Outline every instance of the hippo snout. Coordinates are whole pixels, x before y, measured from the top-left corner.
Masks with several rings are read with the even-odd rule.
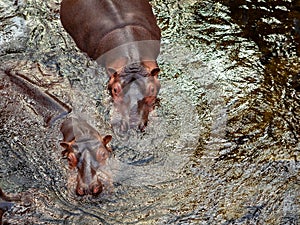
[[[84,195],[97,195],[101,193],[103,189],[103,186],[101,181],[97,175],[97,171],[100,167],[99,161],[97,161],[97,154],[93,154],[93,152],[87,150],[82,153],[80,158],[79,159],[79,163],[77,164],[78,172],[77,181],[76,194],[81,196]]]
[[[87,195],[91,195],[96,196],[100,194],[103,190],[103,186],[100,180],[95,183],[89,184],[89,185],[85,183],[78,182],[77,185],[76,190],[76,194],[80,196]]]
[[[103,137],[91,126],[83,119],[74,117],[69,117],[61,126],[61,131],[65,139],[59,144],[66,149],[61,154],[68,159],[70,168],[75,169],[76,168],[78,172],[77,177],[76,194],[80,196],[87,195],[99,195],[103,190],[103,181],[105,186],[107,181],[98,176],[98,173],[105,167],[107,159],[110,157],[112,150],[107,144],[111,141],[112,137],[110,134]]]

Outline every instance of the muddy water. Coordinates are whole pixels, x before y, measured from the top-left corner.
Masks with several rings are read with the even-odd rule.
[[[1,68],[11,68],[26,76],[73,108],[73,113],[84,117],[102,133],[114,134],[112,145],[114,156],[109,163],[114,179],[114,191],[107,191],[98,197],[76,197],[74,190],[74,171],[70,171],[65,160],[61,158],[59,142],[62,138],[59,129],[62,119],[47,127],[42,117],[35,109],[35,99],[28,98],[13,85],[2,70],[0,90],[0,146],[1,150],[0,169],[0,185],[7,193],[22,193],[23,197],[4,217],[10,224],[298,224],[300,219],[299,157],[300,87],[299,45],[300,29],[300,3],[296,1],[209,1],[183,0],[151,1],[163,35],[161,51],[158,61],[162,71],[160,75],[162,87],[160,94],[160,107],[151,114],[149,125],[143,135],[131,129],[129,138],[119,137],[110,126],[111,100],[105,87],[107,78],[103,70],[79,51],[61,26],[59,19],[59,1],[40,1],[36,0],[10,1],[0,0],[0,54]]]

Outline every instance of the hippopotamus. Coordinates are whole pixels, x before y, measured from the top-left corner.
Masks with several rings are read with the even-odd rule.
[[[66,104],[61,101],[56,97],[50,93],[46,90],[44,90],[27,77],[24,75],[12,69],[8,69],[4,72],[9,78],[11,82],[15,85],[14,89],[27,96],[31,99],[35,101],[36,104],[31,104],[31,105],[35,112],[43,117],[46,126],[49,126],[53,125],[55,121],[59,119],[64,117],[73,110]]]
[[[90,125],[83,119],[74,117],[70,117],[63,122],[60,129],[63,135],[63,140],[60,144],[65,150],[61,152],[69,161],[69,167],[73,169],[77,168],[78,172],[77,179],[76,194],[81,196],[88,194],[97,195],[101,193],[103,189],[103,183],[109,183],[110,178],[105,175],[101,177],[98,172],[105,166],[107,158],[108,159],[112,152],[111,148],[106,145],[112,140],[112,136],[108,135],[101,137],[98,131]]]
[[[151,7],[147,0],[63,0],[61,4],[60,16],[62,24],[65,29],[71,36],[79,48],[99,64],[104,67],[109,77],[108,88],[116,109],[121,117],[119,124],[122,131],[127,131],[129,127],[133,127],[137,126],[142,132],[147,125],[149,112],[151,112],[159,102],[157,96],[160,89],[160,83],[158,79],[158,74],[160,70],[156,61],[160,51],[160,43],[161,33]]]
[[[20,201],[21,199],[21,197],[19,196],[9,196],[5,194],[1,188],[0,189],[0,199],[4,200],[5,201],[0,201],[0,224],[2,224],[2,217],[5,212],[11,209],[14,205],[13,201]]]

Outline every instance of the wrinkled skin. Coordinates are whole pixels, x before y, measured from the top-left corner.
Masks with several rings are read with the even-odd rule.
[[[125,1],[115,0],[63,0],[61,4],[61,9],[60,14],[62,23],[67,32],[71,35],[77,46],[89,56],[105,68],[109,77],[108,88],[113,99],[115,108],[121,116],[121,120],[113,125],[120,125],[121,131],[126,131],[131,127],[137,126],[143,132],[148,122],[148,115],[158,103],[157,95],[159,91],[160,87],[158,76],[159,69],[156,60],[160,51],[160,43],[161,33],[148,0],[129,0]],[[134,86],[138,89],[139,93],[134,90]]]
[[[57,98],[52,95],[48,92],[39,87],[34,81],[30,79],[25,75],[21,73],[10,68],[5,71],[5,73],[9,78],[12,83],[16,85],[14,89],[27,96],[36,102],[36,104],[32,104],[35,110],[38,114],[43,116],[46,126],[50,126],[58,119],[63,117],[73,110],[66,104],[65,104]]]
[[[21,197],[19,196],[14,196],[12,197],[5,194],[1,188],[0,189],[0,224],[2,224],[2,217],[5,212],[12,208],[14,204],[13,201],[20,201],[21,199]],[[3,200],[5,201],[2,201]]]
[[[102,168],[105,167],[106,161],[110,157],[112,150],[106,145],[111,141],[112,137],[111,135],[107,135],[102,138],[97,131],[84,120],[75,118],[70,118],[63,122],[61,127],[61,131],[64,137],[63,141],[59,144],[66,149],[61,153],[68,159],[70,168],[73,169],[77,168],[78,172],[77,179],[76,194],[81,195],[79,196],[90,194],[95,195],[95,196],[101,193],[103,189],[103,183],[110,182],[98,176],[97,172]]]
[[[143,65],[136,63],[125,66],[119,74],[116,70],[111,77],[108,86],[109,91],[114,101],[114,105],[121,115],[122,115],[120,123],[121,131],[126,132],[130,126],[137,126],[143,132],[148,122],[148,116],[150,112],[154,110],[155,106],[157,106],[159,102],[157,95],[160,89],[160,83],[158,79],[159,68],[155,68],[148,72]]]

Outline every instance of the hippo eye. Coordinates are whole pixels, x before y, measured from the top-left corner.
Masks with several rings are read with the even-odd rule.
[[[154,94],[155,90],[156,89],[152,86],[150,90],[151,93]]]
[[[122,89],[120,84],[118,83],[116,83],[113,88],[112,90],[112,94],[115,96],[118,96],[121,92]]]
[[[73,168],[75,168],[78,162],[78,161],[74,153],[72,153],[74,152],[70,153],[67,155],[67,159],[70,167]]]
[[[148,95],[150,96],[154,96],[156,94],[156,90],[154,86],[155,85],[150,84],[148,88]]]
[[[84,189],[82,187],[78,187],[76,190],[76,194],[80,196],[83,196],[85,193]]]
[[[67,158],[68,161],[70,162],[72,160],[72,156],[71,158],[70,153]]]

